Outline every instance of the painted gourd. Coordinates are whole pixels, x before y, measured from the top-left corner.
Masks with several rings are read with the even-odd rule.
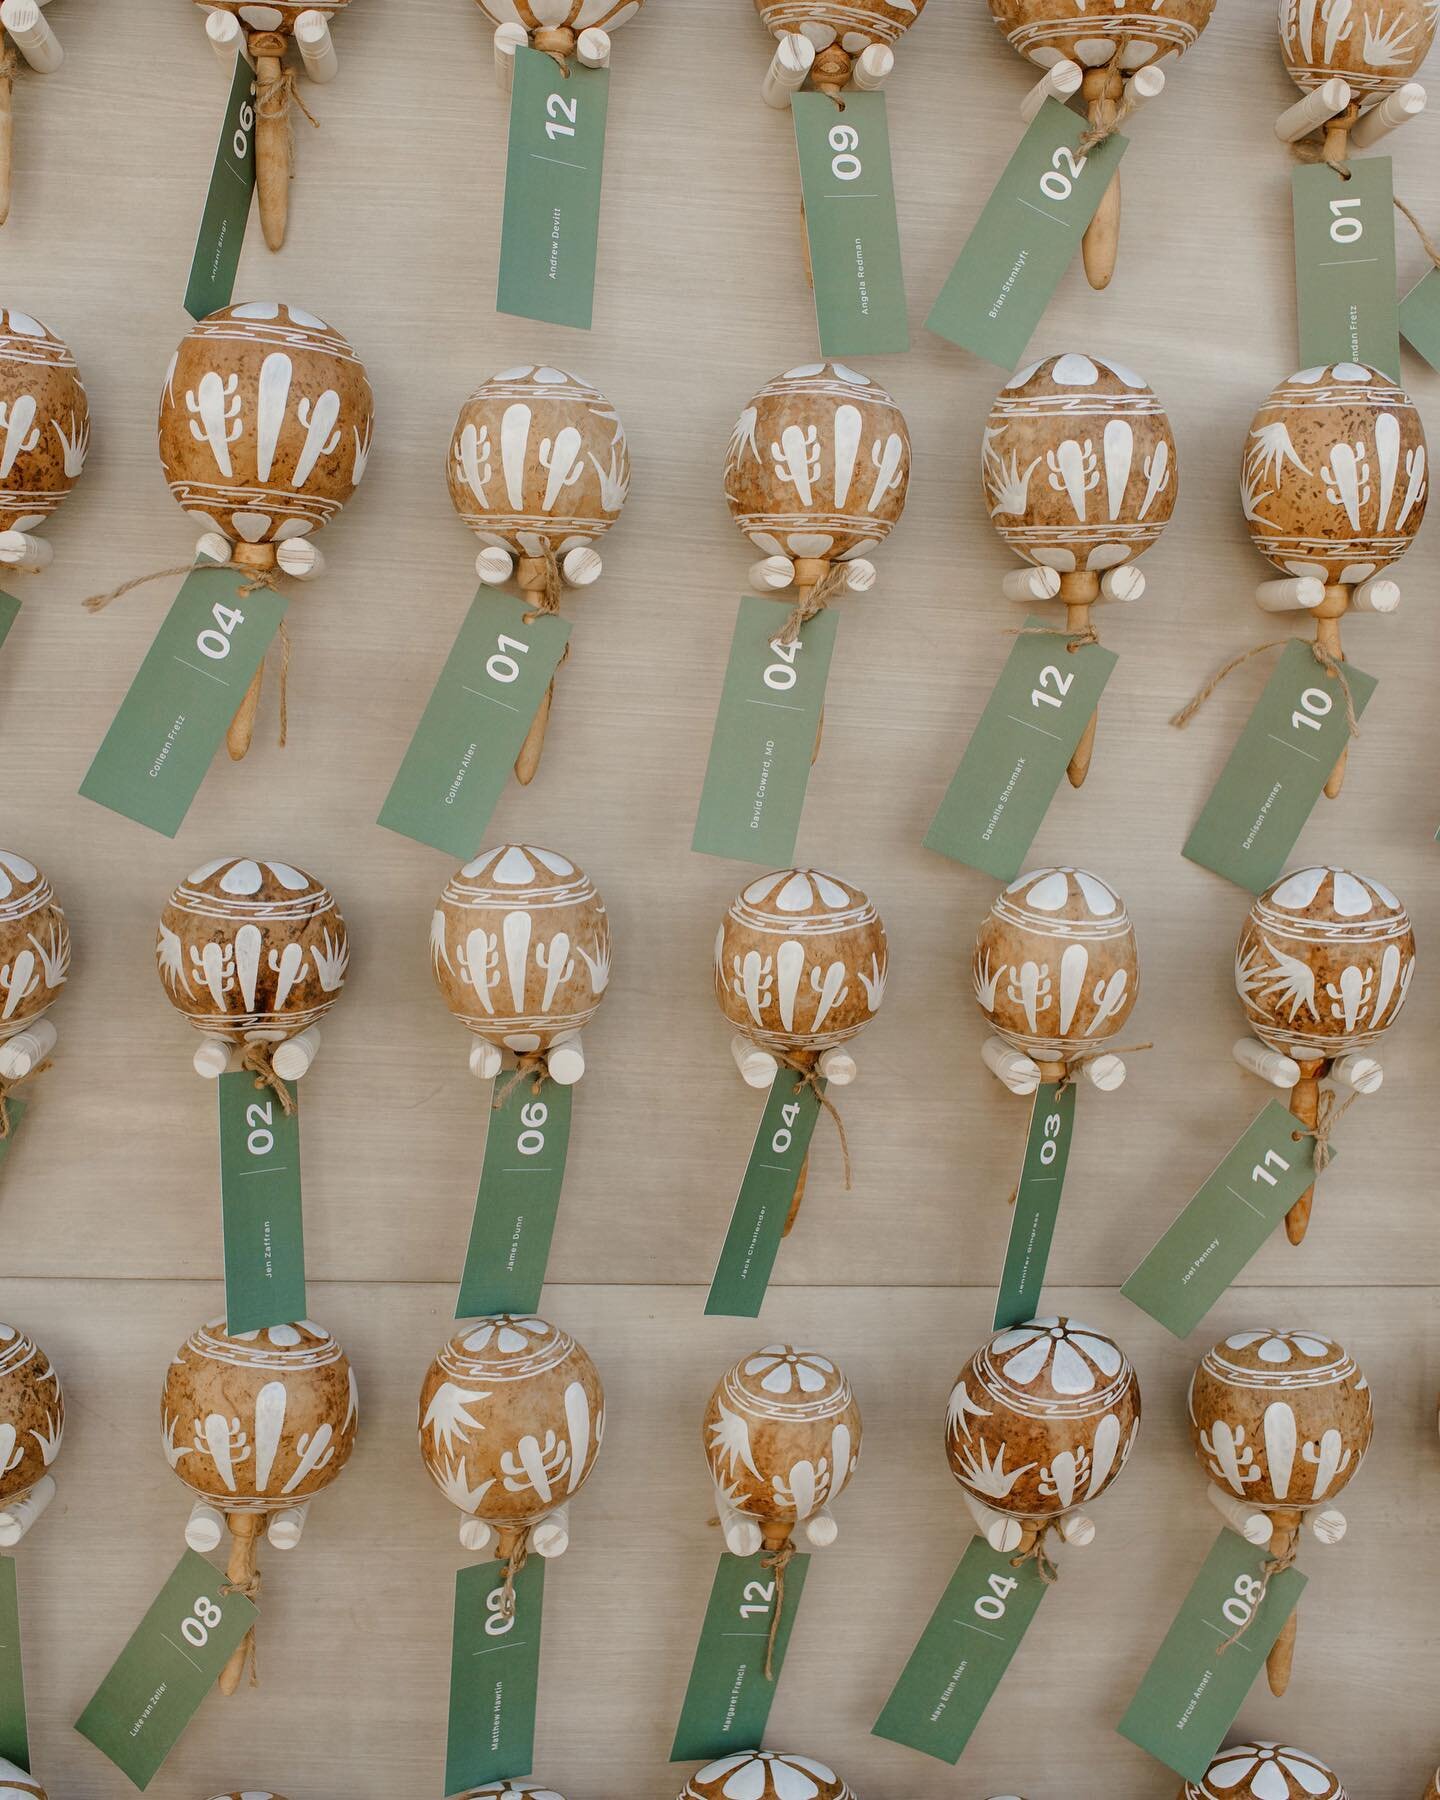
[[[1288,1745],[1258,1740],[1228,1745],[1213,1757],[1202,1781],[1184,1783],[1181,1800],[1346,1800],[1346,1793],[1336,1773],[1317,1757]]]
[[[312,8],[305,0],[233,0],[194,0],[204,11],[219,11],[233,14],[251,31],[293,34],[297,19],[307,10],[318,10],[328,20],[346,4],[349,0],[316,0]]]
[[[442,1349],[425,1375],[419,1402],[419,1443],[425,1466],[442,1493],[463,1512],[504,1528],[531,1525],[578,1491],[595,1464],[604,1430],[604,1394],[600,1375],[589,1355],[569,1333],[535,1316],[496,1315],[461,1328]]]
[[[973,962],[974,995],[990,1026],[1009,1044],[1044,1061],[1060,1060],[1096,1049],[1124,1026],[1138,997],[1139,975],[1135,933],[1123,901],[1101,878],[1076,868],[1032,870],[1009,885],[996,899],[977,933]]]
[[[353,1448],[358,1422],[358,1388],[348,1358],[330,1333],[310,1320],[232,1335],[220,1319],[200,1327],[186,1340],[170,1364],[160,1404],[164,1449],[171,1469],[189,1489],[226,1513],[267,1513],[292,1507],[330,1485],[344,1468]]]
[[[46,1793],[43,1787],[26,1772],[4,1758],[0,1758],[0,1800],[46,1800]]]
[[[862,1435],[861,1414],[848,1380],[836,1362],[817,1350],[776,1343],[740,1360],[720,1379],[707,1405],[701,1430],[705,1451],[715,1485],[738,1512],[771,1523],[793,1527],[836,1500],[857,1467]]]
[[[856,1800],[851,1786],[821,1762],[799,1754],[749,1750],[735,1753],[700,1768],[687,1782],[678,1800]]]
[[[201,866],[176,888],[161,917],[156,948],[158,968],[167,997],[198,1031],[237,1043],[278,1043],[314,1025],[339,997],[350,958],[345,923],[330,891],[320,881],[287,863],[223,857]]]
[[[14,852],[0,851],[0,1041],[13,1036],[37,1020],[56,1001],[67,978],[72,953],[67,918],[45,876],[28,860]]]
[[[1424,517],[1428,489],[1426,440],[1421,419],[1407,393],[1387,376],[1356,362],[1303,370],[1278,385],[1257,412],[1246,441],[1241,478],[1242,507],[1255,545],[1276,567],[1293,576],[1313,576],[1332,584],[1358,584],[1391,564],[1409,547]]]
[[[1118,66],[1126,72],[1150,63],[1170,61],[1190,48],[1209,22],[1216,0],[1170,0],[1158,7],[1145,0],[1115,0],[1100,13],[1087,6],[1087,0],[989,0],[993,19],[1014,48],[1035,63],[1048,67],[1065,58],[1086,67],[1102,67],[1118,59]]]
[[[70,348],[37,319],[21,311],[0,307],[0,531],[31,532],[53,513],[80,477],[88,448],[90,423],[86,391]]]
[[[1023,367],[1006,382],[989,415],[982,442],[982,483],[991,522],[1009,545],[1029,561],[1063,573],[1105,571],[1138,556],[1158,539],[1174,508],[1179,489],[1176,449],[1168,417],[1148,384],[1122,365],[1103,358],[1068,353]]]
[[[1214,1485],[1258,1508],[1307,1509],[1334,1498],[1356,1473],[1368,1449],[1374,1425],[1369,1384],[1351,1356],[1339,1345],[1320,1334],[1291,1330],[1252,1329],[1230,1335],[1207,1352],[1194,1373],[1189,1394],[1191,1437],[1197,1455]]]
[[[1288,873],[1255,900],[1240,933],[1235,956],[1235,982],[1252,1031],[1268,1046],[1300,1061],[1332,1058],[1373,1045],[1398,1016],[1407,996],[1415,965],[1415,943],[1408,912],[1395,895],[1375,880],[1335,867],[1314,867]]]
[[[497,24],[520,23],[529,33],[567,28],[576,33],[591,28],[599,28],[611,33],[627,22],[640,10],[641,0],[476,0],[482,11]]]
[[[871,44],[893,45],[923,11],[926,0],[754,0],[763,25],[777,38],[789,33],[802,33],[821,51],[837,43],[852,58],[857,57]]]
[[[611,952],[607,910],[592,880],[560,853],[528,845],[504,845],[486,850],[455,873],[442,891],[432,921],[430,960],[445,1005],[477,1036],[522,1054],[548,1051],[555,1043],[574,1036],[592,1017],[608,987]]]
[[[874,906],[860,890],[838,878],[814,869],[777,871],[750,882],[729,907],[716,938],[715,994],[724,1015],[746,1037],[772,1050],[815,1052],[848,1040],[870,1021],[883,999],[887,968],[887,941],[884,925]]]
[[[1414,79],[1432,47],[1438,14],[1431,0],[1294,0],[1279,0],[1279,25],[1282,53],[1287,71],[1302,90],[1310,91],[1332,77],[1343,77],[1361,105],[1392,92]]]
[[[183,510],[233,541],[266,545],[315,533],[337,513],[362,479],[371,444],[374,402],[365,369],[344,337],[326,322],[299,308],[275,302],[252,302],[218,310],[193,326],[172,358],[162,393],[159,414],[159,452],[171,493]]]
[[[821,362],[797,366],[766,384],[743,411],[730,440],[725,471],[725,494],[737,526],[763,554],[810,559],[841,560],[868,555],[888,534],[903,512],[910,469],[910,442],[904,418],[891,396],[874,381],[841,363]]]
[[[458,1796],[456,1800],[505,1800],[507,1796],[517,1800],[564,1800],[555,1789],[532,1781],[503,1781],[466,1790]]]
[[[589,382],[550,365],[525,365],[504,370],[476,388],[460,409],[447,462],[449,491],[456,510],[483,543],[526,556],[557,555],[595,543],[619,517],[630,483],[630,461],[624,428],[613,406]]]
[[[59,1375],[42,1349],[27,1334],[10,1325],[0,1323],[0,1505],[20,1499],[44,1477],[59,1452],[64,1430],[65,1404]]]
[[[270,1790],[245,1789],[211,1797],[211,1800],[285,1800],[285,1797]]]
[[[1140,1392],[1135,1372],[1122,1350],[1105,1334],[1067,1318],[1051,1317],[999,1333],[973,1355],[956,1380],[947,1408],[946,1448],[954,1478],[989,1507],[1028,1518],[1053,1518],[1100,1495],[1119,1474],[1131,1452],[1140,1421]]]

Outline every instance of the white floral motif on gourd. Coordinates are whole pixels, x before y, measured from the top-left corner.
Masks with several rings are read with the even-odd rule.
[[[1332,1771],[1303,1752],[1266,1741],[1228,1747],[1211,1762],[1204,1779],[1204,1790],[1243,1795],[1249,1800],[1289,1800],[1292,1780],[1311,1797],[1330,1795],[1340,1800],[1338,1784]]]
[[[1297,1354],[1307,1360],[1323,1359],[1333,1355],[1337,1346],[1331,1341],[1311,1333],[1254,1330],[1235,1333],[1224,1340],[1225,1348],[1239,1350],[1255,1348],[1258,1359],[1269,1364],[1282,1365],[1293,1360]]]
[[[767,1793],[773,1793],[776,1800],[817,1800],[824,1788],[836,1786],[836,1776],[825,1766],[808,1758],[765,1752],[746,1752],[710,1765],[698,1772],[694,1781],[712,1786],[718,1780],[723,1800],[763,1800]]]
[[[777,1396],[788,1395],[797,1389],[801,1394],[819,1394],[831,1384],[838,1372],[833,1360],[814,1350],[777,1344],[770,1346],[743,1362],[742,1373],[747,1378],[759,1377],[759,1385],[765,1393]]]
[[[1110,1380],[1121,1371],[1124,1358],[1114,1343],[1073,1322],[1050,1317],[999,1335],[990,1347],[1001,1363],[1005,1377],[1019,1386],[1028,1386],[1049,1368],[1049,1380],[1056,1393],[1068,1396],[1089,1394],[1100,1384],[1096,1373]]]
[[[39,871],[36,866],[17,854],[9,851],[0,851],[0,900],[7,900],[18,890],[29,886],[37,880]]]

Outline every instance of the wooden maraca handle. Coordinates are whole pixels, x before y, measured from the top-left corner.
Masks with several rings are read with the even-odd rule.
[[[1266,1659],[1267,1682],[1274,1697],[1283,1697],[1288,1687],[1293,1665],[1299,1609],[1292,1610]],[[1270,1557],[1283,1557],[1292,1551],[1302,1523],[1301,1515],[1293,1510],[1273,1513],[1274,1527],[1270,1544]]]
[[[527,786],[532,782],[539,769],[554,693],[554,683],[552,678],[538,707],[514,764],[514,773],[519,784]]]
[[[283,247],[286,234],[291,166],[291,138],[287,103],[278,107],[271,97],[282,80],[286,37],[277,32],[252,32],[248,44],[255,65],[257,97],[255,139],[256,181],[262,230],[268,247],[274,252]]]
[[[1308,1130],[1313,1131],[1318,1121],[1320,1082],[1329,1066],[1324,1059],[1301,1061],[1301,1080],[1290,1090],[1289,1111]],[[1291,1207],[1286,1215],[1285,1226],[1288,1239],[1294,1245],[1301,1244],[1306,1234],[1313,1205],[1314,1189],[1313,1183]]]
[[[263,684],[264,662],[263,657],[226,732],[227,751],[233,761],[243,760],[251,747]],[[231,559],[235,565],[260,571],[273,570],[278,562],[274,545],[237,543],[231,549]]]
[[[809,1155],[807,1151],[799,1171],[786,1220],[781,1237],[788,1237],[796,1221],[807,1186],[809,1162]]]
[[[261,1514],[228,1514],[227,1523],[231,1537],[226,1573],[228,1584],[246,1592],[256,1579],[258,1539],[263,1522]],[[220,1692],[230,1697],[237,1691],[250,1655],[254,1629],[253,1625],[224,1665],[218,1680]]]
[[[1121,210],[1120,178],[1117,171],[1112,177],[1082,240],[1082,254],[1087,279],[1092,288],[1098,291],[1107,288],[1113,276],[1117,260]],[[1112,66],[1086,71],[1082,84],[1082,95],[1086,102],[1091,128],[1102,129],[1114,124],[1123,86],[1123,79],[1118,69]]]

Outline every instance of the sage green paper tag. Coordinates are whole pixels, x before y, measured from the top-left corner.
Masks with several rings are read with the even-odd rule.
[[[766,1551],[750,1557],[720,1556],[669,1761],[711,1760],[731,1752],[760,1748],[801,1599],[810,1555],[795,1554],[785,1569],[783,1604],[771,1659],[772,1679],[765,1675],[766,1652],[775,1607],[781,1598],[773,1569],[765,1567]]]
[[[496,1087],[508,1089],[500,1105],[490,1108],[483,1165],[455,1316],[463,1319],[502,1313],[529,1314],[539,1306],[565,1170],[571,1119],[572,1087],[543,1078],[538,1095],[532,1078],[503,1074]]]
[[[1071,647],[1063,630],[1050,631],[1045,620],[1031,616],[1016,641],[924,841],[926,847],[1006,882],[1017,875],[1118,659],[1116,654],[1096,644]]]
[[[230,1591],[223,1573],[194,1551],[187,1550],[74,1726],[77,1732],[89,1740],[141,1790],[147,1787],[258,1615],[258,1609],[246,1596]]]
[[[244,56],[238,52],[184,299],[185,310],[197,320],[230,305],[256,180],[255,145],[255,74]]]
[[[1061,1198],[1073,1131],[1077,1091],[1075,1083],[1042,1083],[1035,1095],[992,1328],[996,1332],[1026,1323],[1039,1315],[1039,1303]]]
[[[748,595],[741,599],[691,847],[696,851],[778,867],[791,863],[820,723],[839,616],[826,608],[805,623],[793,645],[778,642],[789,614],[774,601]]]
[[[1293,1567],[1273,1576],[1257,1613],[1253,1602],[1261,1587],[1267,1549],[1249,1545],[1236,1533],[1223,1527],[1119,1726],[1118,1732],[1188,1780],[1198,1783],[1233,1722],[1268,1653],[1304,1590],[1307,1578]],[[1254,1614],[1243,1636],[1221,1649]]]
[[[1084,117],[1053,100],[1047,100],[1021,139],[926,320],[927,329],[1007,370],[1014,369],[1079,246],[1129,143],[1117,132],[1082,158],[1075,151],[1090,127]]]
[[[522,47],[515,52],[497,302],[497,311],[589,330],[592,319],[608,97],[609,71],[571,63],[564,69],[550,55]]]
[[[1258,894],[1281,873],[1313,808],[1349,737],[1342,683],[1316,662],[1309,642],[1296,638],[1285,649],[1183,849],[1183,856]],[[1357,719],[1361,716],[1378,682],[1348,661],[1343,665]]]
[[[240,1334],[307,1318],[301,1190],[299,1110],[286,1114],[272,1088],[257,1085],[253,1072],[243,1071],[222,1074],[217,1082],[226,1312],[228,1331]],[[295,1083],[286,1083],[293,1101],[296,1097]]]
[[[530,1774],[532,1767],[544,1594],[545,1559],[531,1554],[514,1580],[515,1609],[507,1621],[500,1606],[504,1585],[503,1566],[495,1561],[473,1565],[456,1573],[445,1783],[446,1795]]]
[[[207,566],[194,569],[186,578],[80,786],[81,795],[172,838],[176,834],[289,604],[285,597],[265,587],[242,593],[249,580],[245,570]]]
[[[15,1563],[9,1556],[0,1558],[0,1756],[22,1770],[29,1770],[30,1758],[22,1660],[20,1621]]]
[[[1351,361],[1377,368],[1398,382],[1400,375],[1399,328],[1391,158],[1367,155],[1348,161],[1349,180],[1323,163],[1295,169],[1291,177],[1300,367],[1311,368]]]
[[[791,103],[802,190],[820,348],[825,357],[854,357],[909,349],[908,323],[884,94],[847,90],[841,103],[818,91],[793,94]]]
[[[7,1100],[6,1104],[9,1126],[7,1134],[0,1138],[0,1169],[4,1165],[26,1111],[26,1103],[11,1095]]]
[[[0,592],[0,646],[3,646],[10,629],[19,613],[21,602],[7,593]]]
[[[1440,370],[1440,269],[1432,269],[1411,288],[1400,303],[1399,322],[1401,333],[1419,355],[1436,370]]]
[[[957,1762],[1011,1662],[1047,1590],[1033,1558],[1012,1567],[1011,1555],[994,1552],[979,1536],[969,1546],[871,1732],[951,1764]]]
[[[1274,1100],[1257,1117],[1121,1288],[1121,1292],[1179,1339],[1189,1335],[1314,1180],[1314,1138],[1303,1133],[1295,1116]]]
[[[568,642],[571,622],[555,614],[543,614],[526,623],[531,603],[516,596],[482,587],[473,601],[379,815],[381,826],[465,860],[479,849],[493,811]]]
[[[707,1298],[706,1315],[758,1317],[801,1171],[804,1166],[821,1103],[816,1088],[782,1065],[774,1078]]]

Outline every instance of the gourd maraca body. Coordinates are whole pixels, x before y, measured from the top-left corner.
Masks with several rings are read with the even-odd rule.
[[[1083,0],[989,0],[994,21],[1018,53],[1045,67],[1066,58],[1088,68],[1116,64],[1126,72],[1150,63],[1173,59],[1191,46],[1209,21],[1216,0],[1169,0],[1160,8],[1118,0],[1099,14]]]
[[[599,1373],[588,1354],[569,1333],[535,1316],[496,1315],[461,1328],[441,1350],[425,1375],[419,1402],[419,1446],[427,1470],[446,1498],[463,1512],[513,1536],[538,1522],[577,1491],[594,1467],[604,1432],[604,1392]]]
[[[852,1788],[826,1765],[809,1757],[797,1754],[753,1750],[734,1753],[699,1769],[689,1778],[678,1800],[856,1800]]]
[[[36,318],[16,309],[0,307],[0,532],[33,532],[60,504],[80,477],[88,447],[90,424],[86,392],[70,347]]]
[[[577,1034],[593,1015],[608,987],[611,951],[607,911],[597,889],[585,873],[559,853],[529,845],[504,845],[486,850],[455,873],[442,890],[431,924],[432,967],[445,1004],[478,1037],[521,1054],[541,1053]]]
[[[841,362],[817,362],[794,367],[762,387],[742,413],[729,443],[725,474],[725,494],[737,526],[763,554],[827,562],[865,556],[887,536],[903,510],[910,467],[910,442],[903,415],[884,388]]]
[[[365,369],[344,337],[321,319],[297,307],[276,302],[253,302],[223,308],[194,324],[173,356],[162,393],[159,417],[159,453],[172,494],[186,513],[215,527],[234,544],[268,546],[318,532],[340,509],[363,477],[373,429],[373,397]],[[273,565],[274,553],[250,555],[256,566]]]
[[[983,437],[982,482],[992,524],[1011,547],[1031,562],[1067,574],[1087,572],[1095,576],[1140,554],[1156,541],[1174,509],[1178,488],[1176,450],[1168,418],[1149,385],[1122,365],[1097,357],[1067,353],[1025,366],[1009,379],[993,406]]]
[[[1317,1757],[1288,1745],[1257,1740],[1228,1745],[1215,1754],[1200,1783],[1186,1782],[1182,1789],[1182,1800],[1346,1800],[1346,1792],[1336,1773]]]
[[[358,1426],[358,1390],[349,1360],[326,1329],[308,1320],[235,1335],[218,1319],[193,1332],[170,1363],[160,1404],[164,1449],[172,1470],[191,1491],[225,1514],[262,1515],[294,1507],[334,1482],[349,1460]]]
[[[1076,868],[1034,870],[1021,876],[998,895],[977,935],[973,960],[974,995],[989,1024],[1007,1044],[1049,1065],[1094,1051],[1123,1027],[1139,994],[1139,973],[1135,933],[1123,901],[1103,879]]]
[[[519,23],[529,33],[562,30],[578,33],[589,28],[600,28],[611,34],[640,11],[641,0],[478,0],[481,11],[498,25]]]
[[[1428,489],[1426,440],[1420,417],[1407,393],[1387,376],[1356,362],[1302,370],[1277,386],[1257,413],[1248,434],[1241,475],[1242,506],[1256,547],[1283,573],[1346,586],[1362,583],[1394,562],[1409,547],[1423,520]]]
[[[507,1796],[517,1800],[564,1800],[560,1794],[548,1786],[530,1781],[503,1781],[465,1790],[456,1800],[505,1800]]]
[[[776,1343],[738,1361],[721,1379],[708,1402],[702,1427],[703,1443],[716,1489],[737,1512],[759,1520],[771,1548],[786,1540],[794,1528],[839,1496],[857,1466],[862,1434],[861,1414],[849,1383],[839,1365],[819,1351]]]
[[[776,38],[788,33],[802,33],[821,51],[837,43],[851,58],[859,56],[870,44],[893,45],[918,18],[926,0],[755,0],[756,9],[764,25]]]
[[[293,34],[297,19],[307,10],[319,11],[328,20],[347,4],[349,0],[316,0],[313,6],[306,4],[306,0],[194,0],[204,10],[230,13],[252,32]]]
[[[45,1013],[59,995],[68,975],[71,951],[67,919],[47,879],[37,867],[15,852],[0,851],[0,1042],[25,1030]]]
[[[1261,1042],[1304,1065],[1329,1060],[1373,1045],[1395,1020],[1407,996],[1415,965],[1415,941],[1407,909],[1388,888],[1368,877],[1333,867],[1312,867],[1288,873],[1255,900],[1240,933],[1235,958],[1235,983],[1250,1026]]]
[[[222,1795],[213,1796],[211,1800],[285,1800],[285,1797],[270,1790],[245,1789]]]
[[[1302,90],[1309,92],[1334,76],[1344,78],[1355,100],[1363,104],[1403,87],[1415,77],[1433,45],[1437,20],[1436,9],[1425,0],[1361,0],[1359,5],[1338,4],[1336,0],[1279,0],[1279,25],[1282,53],[1287,71]]]
[[[8,1324],[0,1324],[0,1506],[22,1499],[45,1476],[61,1447],[65,1416],[65,1402],[59,1376],[43,1350],[27,1334]]]
[[[885,928],[874,906],[861,891],[840,879],[814,869],[777,871],[749,882],[729,908],[717,935],[715,957],[716,996],[723,1013],[741,1034],[766,1048],[792,1054],[819,1052],[853,1037],[871,1018],[883,999],[888,958]]]
[[[7,1760],[0,1757],[0,1800],[46,1800],[46,1790],[26,1772]]]
[[[167,996],[197,1031],[235,1043],[279,1043],[312,1027],[335,1002],[344,983],[349,957],[347,929],[332,894],[319,880],[286,863],[245,858],[222,858],[203,865],[177,887],[161,916],[156,950],[158,967]]]
[[[1129,1359],[1109,1337],[1076,1321],[1057,1317],[1037,1320],[996,1335],[970,1358],[955,1383],[947,1409],[946,1448],[954,1478],[987,1507],[1034,1520],[1056,1520],[1072,1507],[1100,1496],[1123,1468],[1134,1444],[1140,1418],[1140,1390]]]

